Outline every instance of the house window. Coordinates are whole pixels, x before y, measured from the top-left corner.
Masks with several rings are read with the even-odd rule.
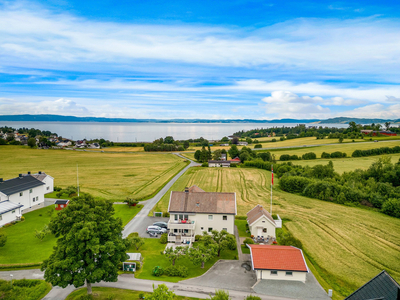
[[[286,271],[286,276],[293,276],[293,272],[291,271]]]
[[[269,275],[278,275],[278,272],[276,271],[271,271],[271,274]]]
[[[0,222],[2,219],[2,215],[0,215]]]
[[[214,229],[210,227],[209,227],[208,230],[208,232],[210,232]]]
[[[19,196],[23,196],[23,192],[21,192],[20,191]]]
[[[262,221],[262,223],[265,223],[265,221]]]
[[[51,188],[49,187],[45,188],[48,190]]]
[[[223,228],[222,230],[227,231],[227,228]]]
[[[178,231],[178,229],[174,229],[174,233],[177,233]]]
[[[223,216],[223,220],[227,220],[227,216]]]
[[[201,230],[204,230],[204,227],[201,227]]]
[[[185,234],[190,232],[189,231],[188,229],[184,229],[184,232]]]
[[[12,213],[15,213],[15,210],[12,210]]]
[[[177,221],[178,221],[178,214],[175,214],[174,216],[174,220]]]
[[[36,198],[36,201],[38,201],[38,195]]]
[[[33,191],[34,190],[30,189],[29,192],[32,193]]]
[[[31,200],[33,200],[34,203],[35,201],[35,197]]]
[[[263,233],[267,233],[267,228],[263,228]]]
[[[213,215],[208,215],[208,220],[213,220]]]

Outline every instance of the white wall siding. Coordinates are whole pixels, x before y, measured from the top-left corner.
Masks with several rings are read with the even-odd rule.
[[[250,226],[249,225],[251,234],[252,235],[256,236],[254,237],[261,236],[267,237],[268,235],[276,238],[275,227],[267,218],[268,217],[261,217],[260,219],[255,222]],[[265,227],[267,232],[263,232],[263,230]],[[260,232],[261,230],[261,234]]]
[[[271,270],[256,270],[257,278],[258,279],[277,280],[281,280],[298,281],[305,282],[306,280],[306,276],[307,272],[298,272],[294,271],[293,270],[292,275],[286,275],[286,271],[277,271],[277,274],[271,274]]]
[[[14,221],[17,220],[17,216],[19,216],[21,215],[20,208],[16,208],[14,213],[11,211],[1,214],[0,227],[4,226],[6,224]]]
[[[52,176],[47,175],[43,181],[45,184],[44,188],[44,192],[45,194],[52,193],[54,190],[54,178],[50,177]]]
[[[208,231],[209,228],[219,231],[226,229],[229,234],[234,234],[234,215],[224,214],[197,214],[193,215],[189,215],[189,220],[195,221],[195,235],[202,235],[203,231]],[[175,220],[175,213],[170,213],[170,221],[172,224]],[[209,215],[212,215],[212,220],[209,220]],[[223,220],[223,216],[226,216],[227,220]],[[186,228],[186,226],[182,226],[184,227]]]
[[[10,196],[8,200],[16,204],[22,204],[23,206],[21,209],[22,212],[27,209],[38,206],[43,206],[44,200],[44,195],[45,185],[42,185],[31,189],[32,191],[31,193],[29,189],[22,192],[22,196],[20,196],[20,192],[14,194]]]

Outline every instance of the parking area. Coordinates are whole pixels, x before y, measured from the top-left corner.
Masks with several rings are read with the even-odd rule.
[[[208,271],[203,275],[199,277],[186,280],[179,282],[184,284],[197,285],[217,288],[218,289],[226,289],[237,290],[247,292],[252,292],[251,288],[256,282],[256,277],[255,272],[251,270],[249,271],[242,267],[243,262],[239,261],[230,261],[220,260]]]
[[[287,297],[296,299],[307,300],[329,300],[331,299],[323,289],[318,282],[311,272],[307,274],[305,283],[299,281],[277,280],[260,280],[253,288],[256,293],[263,294],[271,296],[280,297]]]
[[[139,228],[138,230],[139,236],[147,238],[156,238],[150,236],[146,232],[146,228],[156,222],[168,222],[169,218],[163,217],[150,217],[146,216],[148,217],[144,217],[139,224]],[[159,238],[159,234],[158,236],[157,238]]]

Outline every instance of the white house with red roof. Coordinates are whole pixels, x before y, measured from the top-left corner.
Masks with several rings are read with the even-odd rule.
[[[253,270],[256,272],[257,280],[265,279],[270,280],[285,280],[306,282],[306,275],[309,271],[302,250],[298,248],[291,246],[263,245],[249,245]]]

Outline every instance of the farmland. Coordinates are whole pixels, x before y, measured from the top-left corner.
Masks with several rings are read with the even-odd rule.
[[[79,165],[79,181],[81,190],[91,194],[95,197],[119,202],[127,197],[138,199],[145,199],[154,195],[171,178],[188,164],[183,159],[171,154],[123,153],[104,153],[56,150],[45,150],[31,149],[21,146],[2,146],[0,160],[1,169],[0,177],[5,179],[14,178],[20,173],[43,171],[55,178],[55,185],[62,187],[77,184],[77,165]]]
[[[273,213],[279,214],[284,220],[284,225],[302,242],[309,259],[313,262],[321,277],[324,288],[333,288],[336,294],[347,295],[384,269],[388,271],[396,280],[400,280],[400,266],[398,262],[400,258],[400,219],[393,218],[365,208],[350,207],[313,199],[282,192],[276,188],[274,192],[273,205]],[[243,215],[257,204],[264,205],[268,210],[270,198],[270,173],[264,170],[243,168],[232,169],[226,168],[191,168],[174,184],[171,190],[183,190],[185,186],[197,185],[206,191],[215,191],[236,192],[238,211],[238,215]],[[168,192],[159,203],[157,209],[166,211],[170,193]]]

